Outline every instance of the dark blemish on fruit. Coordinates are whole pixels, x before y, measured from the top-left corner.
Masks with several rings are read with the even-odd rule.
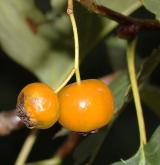
[[[19,104],[16,105],[16,115],[19,116],[23,123],[29,128],[33,128],[34,126],[33,122],[31,121],[29,116],[27,114],[25,109],[24,104],[25,97],[23,93],[19,96]]]

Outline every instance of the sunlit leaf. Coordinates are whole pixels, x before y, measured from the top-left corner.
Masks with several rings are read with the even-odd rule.
[[[65,44],[57,43],[58,47],[53,43],[40,31],[35,32],[35,27],[28,24],[27,19],[29,18],[36,22],[44,22],[45,20],[44,16],[36,8],[32,0],[27,1],[23,0],[22,1],[16,0],[11,1],[9,0],[1,0],[0,3],[0,42],[2,47],[9,56],[17,62],[35,74],[40,80],[45,82],[56,88],[63,80],[67,73],[68,74],[71,69],[73,65],[73,61],[64,48]],[[61,26],[65,26],[66,18],[60,18],[60,21],[55,23],[57,25],[52,29],[54,33],[55,40],[61,36],[62,38],[64,37],[62,33],[62,28],[58,29],[57,26],[61,21]],[[56,49],[52,48],[56,46]]]
[[[129,10],[134,10],[140,6],[141,5],[139,0],[121,0],[121,2],[120,4],[118,0],[111,0],[113,1],[109,0],[93,0],[94,3],[95,1],[95,3],[100,5],[105,6],[113,10],[124,13],[125,14],[129,14],[127,13],[131,11]],[[125,12],[124,10],[125,8]]]

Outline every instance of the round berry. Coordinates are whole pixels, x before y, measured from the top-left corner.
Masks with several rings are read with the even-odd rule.
[[[74,83],[67,86],[62,89],[59,94],[60,110],[60,114],[59,121],[61,125],[70,130],[77,132],[89,132],[95,130],[104,126],[110,121],[113,115],[114,107],[114,99],[112,94],[109,88],[102,81],[93,79],[88,79],[90,80],[84,80],[79,83],[81,84]]]
[[[17,114],[26,125],[27,127],[32,128],[45,129],[50,127],[58,120],[59,114],[59,103],[57,95],[55,93],[52,88],[51,89],[48,85],[41,83],[32,83],[30,84],[29,84],[22,89],[18,97],[17,102],[16,110]]]

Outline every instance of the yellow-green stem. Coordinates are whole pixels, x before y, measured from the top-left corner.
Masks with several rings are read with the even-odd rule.
[[[79,84],[81,80],[80,76],[79,65],[79,45],[78,32],[76,22],[74,15],[73,6],[73,0],[68,0],[68,5],[67,12],[70,18],[72,26],[74,38],[75,50],[75,66],[74,64],[75,68],[76,80],[78,84]]]
[[[75,71],[75,68],[73,68],[70,72],[65,79],[55,91],[55,93],[58,93],[69,81],[73,75]]]
[[[37,134],[37,130],[32,130],[30,134],[30,136],[29,134],[25,141],[23,145],[19,154],[15,163],[15,165],[24,165],[32,148],[33,145],[36,140]]]
[[[61,165],[62,164],[62,160],[61,157],[57,156],[53,156],[55,157],[49,159],[38,161],[25,164],[26,165],[46,165],[44,164],[49,165]]]
[[[140,135],[140,144],[142,145],[146,144],[146,134],[144,120],[143,115],[142,108],[141,104],[140,99],[138,88],[137,80],[136,77],[135,64],[134,59],[135,55],[136,39],[135,39],[130,42],[129,42],[127,50],[127,58],[129,74],[131,83],[131,87],[132,87],[133,94],[136,110],[138,122],[139,129]]]

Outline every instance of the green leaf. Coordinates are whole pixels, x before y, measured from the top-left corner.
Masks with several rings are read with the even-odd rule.
[[[26,18],[30,17],[34,21],[38,22],[42,22],[46,21],[45,17],[38,11],[34,5],[33,0],[26,1],[24,0],[21,1],[17,0],[9,1],[11,0],[1,0],[0,3],[0,42],[2,47],[11,58],[32,72],[42,81],[49,84],[55,88],[62,82],[64,78],[70,71],[73,66],[73,60],[69,55],[66,49],[62,48],[66,45],[62,43],[62,47],[54,45],[61,45],[60,38],[58,41],[55,39],[62,37],[66,33],[62,34],[62,28],[57,29],[59,25],[64,26],[66,25],[66,18],[63,17],[55,22],[55,28],[52,29],[54,33],[54,41],[60,43],[53,43],[45,36],[43,36],[42,30],[37,32],[36,35],[32,30],[32,29],[27,23]]]
[[[36,33],[34,33],[32,28],[27,23],[26,18],[31,18],[35,22],[43,22],[48,21],[46,18],[36,7],[33,0],[11,0],[0,0],[0,44],[3,49],[7,54],[9,56],[18,63],[33,73],[42,81],[46,83],[51,85],[52,87],[57,88],[69,73],[73,67],[74,60],[73,59],[74,50],[72,32],[70,22],[65,10],[58,18],[53,11],[53,22],[44,24],[39,26]],[[80,53],[82,58],[105,36],[118,24],[105,18],[100,17],[95,14],[89,12],[78,4],[77,3],[75,12],[78,25],[79,34],[80,42]],[[128,0],[123,0],[126,5],[120,6],[115,4],[116,9],[126,14],[130,14],[141,5],[134,5],[136,0],[130,0],[128,4]],[[52,6],[58,6],[58,12],[64,9],[62,4],[56,4],[52,0]]]
[[[120,113],[122,109],[128,102],[131,97],[130,94],[131,90],[130,83],[127,73],[123,72],[125,73],[121,73],[110,85],[110,87],[112,91],[114,96],[115,110],[115,116],[112,122],[106,127],[100,130],[98,133],[90,135],[83,140],[79,145],[75,151],[74,155],[75,159],[76,165],[79,165],[83,163],[86,159],[90,158],[89,163],[90,164],[92,164],[93,161],[98,153],[98,152],[104,141],[112,125]],[[137,76],[139,80],[140,86],[144,81],[153,71],[160,61],[160,56],[159,49],[158,49],[154,51],[151,56],[144,61],[141,66]],[[154,66],[152,65],[154,62]]]
[[[127,41],[116,37],[117,36],[112,36],[106,39],[108,40],[105,41],[106,49],[107,53],[108,51],[107,56],[109,57],[110,63],[111,66],[113,70],[118,71],[116,70],[121,70],[126,68],[126,60],[125,53],[127,45]]]
[[[158,0],[142,0],[143,5],[147,8],[145,9],[147,9],[154,14],[155,14],[156,18],[156,19],[160,20],[160,1]]]
[[[143,64],[140,69],[139,74],[140,76],[141,74],[140,81],[142,81],[148,77],[149,77],[149,76],[158,65],[160,62],[160,48],[158,48],[154,50],[153,51],[149,57],[147,58],[149,59],[144,60]]]
[[[145,145],[144,148],[140,147],[140,148],[136,154],[131,158],[125,161],[123,160],[119,162],[111,164],[114,165],[159,165],[160,161],[160,145],[159,141],[160,137],[160,125],[156,130],[152,136],[152,137],[148,144]]]
[[[139,0],[121,0],[121,3],[119,3],[119,0],[111,0],[113,1],[109,0],[93,0],[94,3],[95,1],[95,3],[100,5],[105,6],[111,9],[119,12],[123,12],[123,13],[128,15],[130,12],[130,10],[134,10],[139,7],[141,6],[141,4]],[[125,12],[124,10],[125,8]]]
[[[144,104],[148,106],[156,115],[160,117],[160,103],[159,98],[160,100],[160,88],[152,85],[150,84],[145,84],[142,89],[141,92],[141,98]]]

